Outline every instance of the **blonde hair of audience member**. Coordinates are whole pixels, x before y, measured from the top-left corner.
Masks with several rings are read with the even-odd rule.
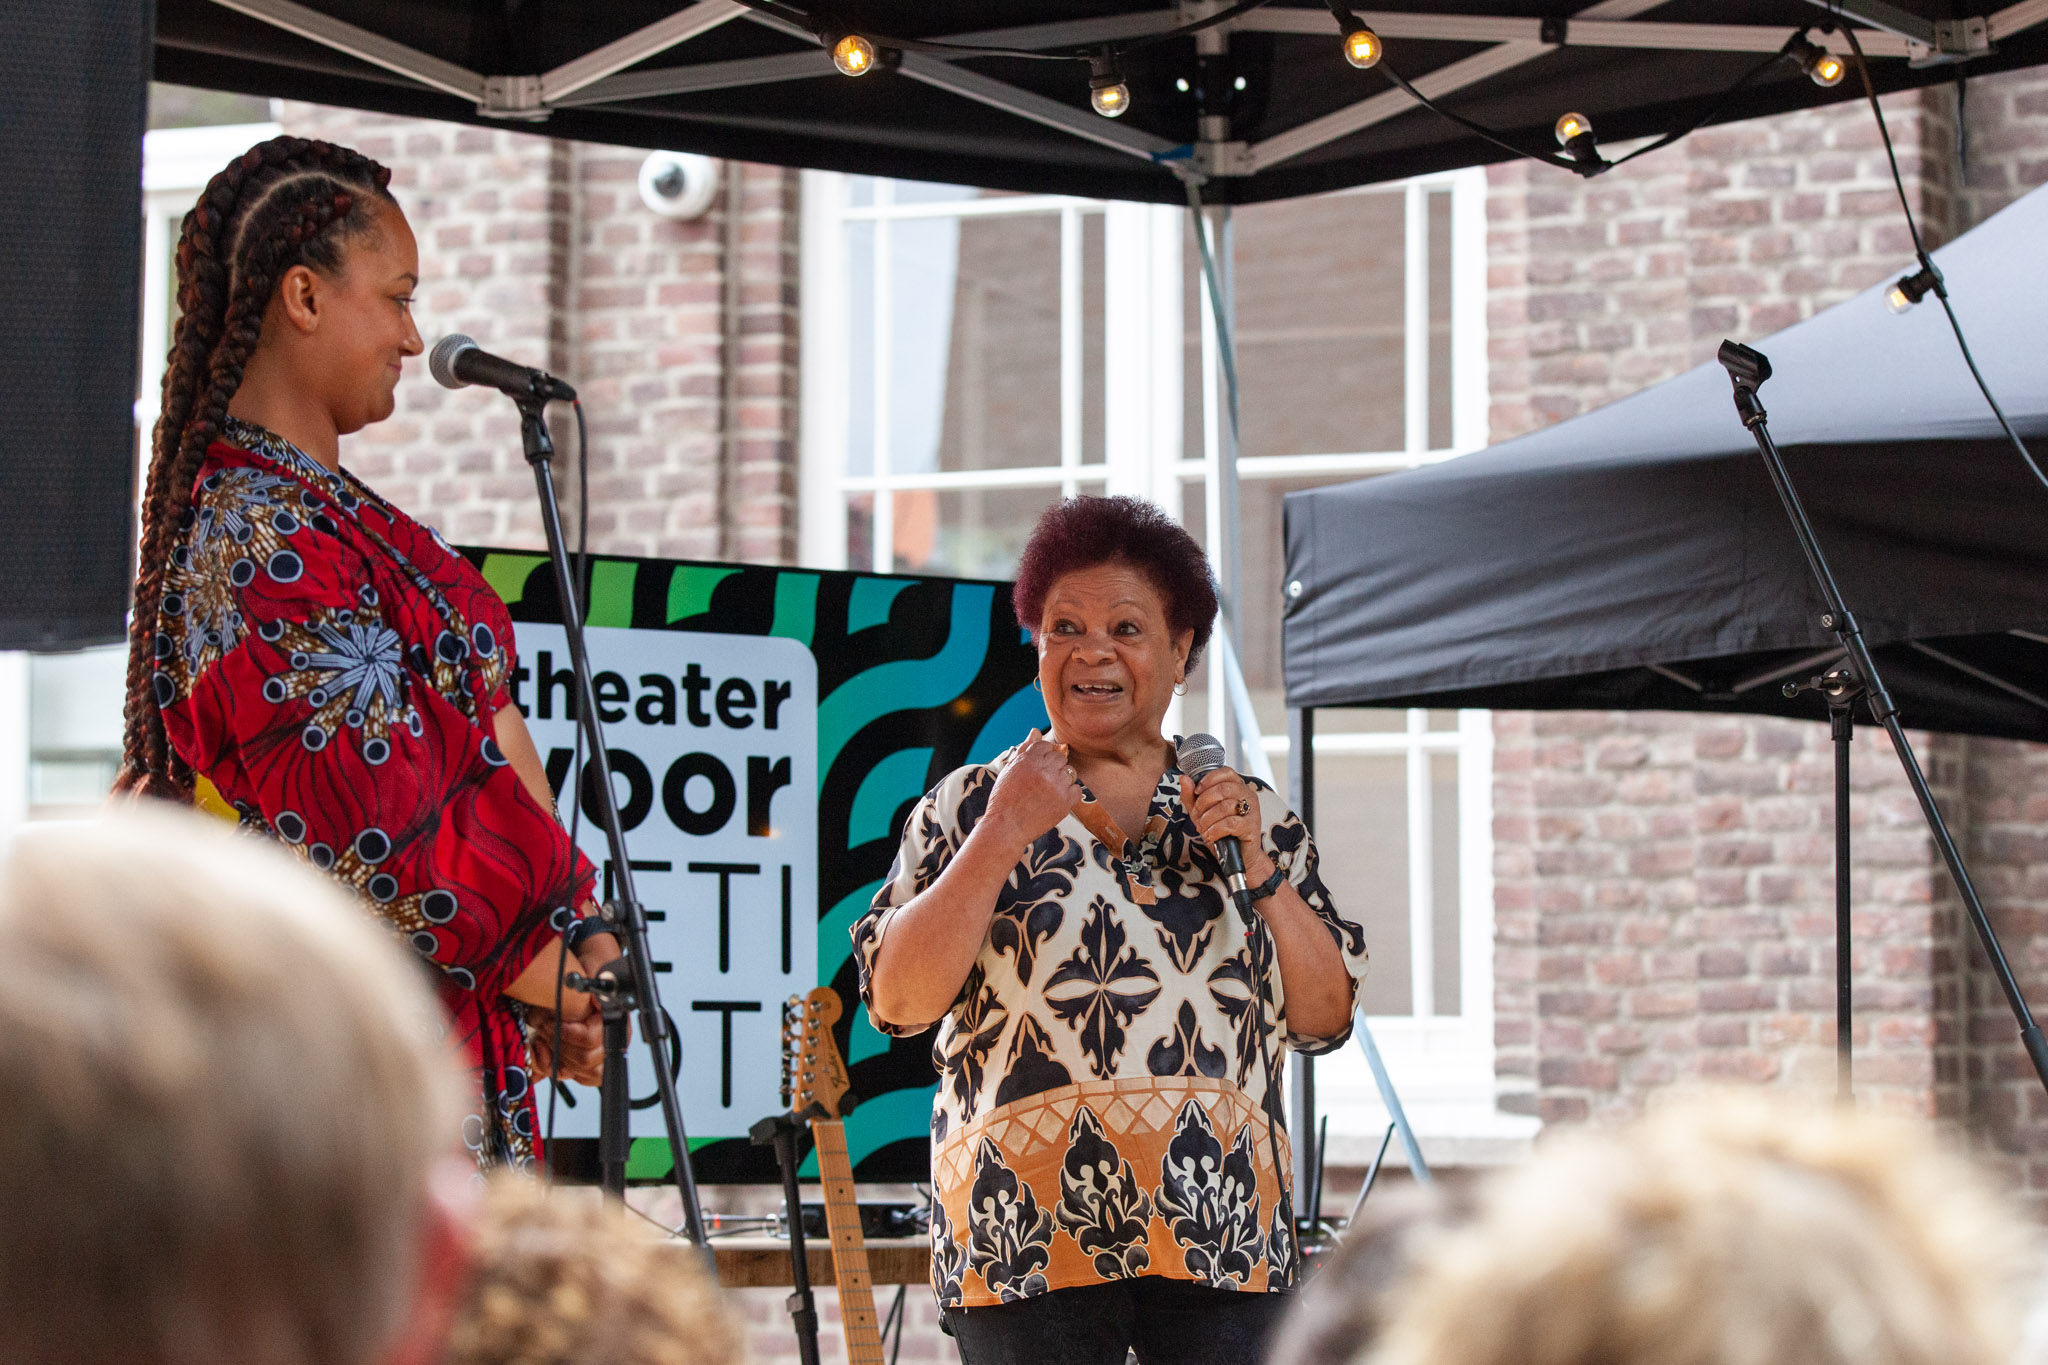
[[[430,994],[400,947],[337,887],[281,852],[194,814],[133,810],[91,824],[28,826],[0,859],[0,1086],[8,1109],[0,1140],[0,1359],[15,1365],[358,1365],[416,1359],[458,1286],[463,1259],[445,1176],[461,1093]]]
[[[1626,1129],[1566,1134],[1485,1190],[1473,1220],[1427,1240],[1380,1349],[1364,1357],[1377,1365],[1986,1365],[2005,1365],[2017,1340],[2018,1304],[2028,1266],[2025,1236],[1967,1163],[1940,1148],[1930,1127],[1774,1099],[1754,1090],[1677,1097]]]
[[[694,1250],[682,1243],[656,1241],[652,1229],[626,1224],[589,1191],[542,1191],[534,1182],[502,1178],[493,1182],[477,1231],[472,1279],[456,1314],[442,1365],[730,1365],[742,1358],[737,1331]]]

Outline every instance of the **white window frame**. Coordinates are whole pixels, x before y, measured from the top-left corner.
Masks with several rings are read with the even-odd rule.
[[[1214,322],[1206,292],[1198,290],[1203,358],[1201,458],[1186,458],[1183,429],[1183,242],[1185,209],[1044,195],[895,206],[880,181],[874,205],[852,206],[845,174],[807,170],[803,176],[800,519],[800,563],[829,570],[847,568],[847,495],[874,493],[873,570],[894,571],[890,493],[913,488],[1092,487],[1149,498],[1179,519],[1189,484],[1203,486],[1209,544],[1222,540],[1217,485],[1223,399]],[[849,340],[846,223],[876,222],[878,256],[885,270],[887,223],[912,218],[1058,212],[1062,222],[1062,435],[1057,465],[905,475],[887,469],[887,412],[878,412],[873,474],[846,475]],[[1413,710],[1399,732],[1318,734],[1318,756],[1383,753],[1407,758],[1411,1013],[1368,1020],[1427,1153],[1457,1161],[1524,1146],[1535,1124],[1497,1112],[1493,1032],[1492,730],[1489,711],[1461,711],[1456,730],[1429,730],[1427,711]],[[1417,467],[1481,449],[1488,433],[1484,169],[1470,168],[1339,193],[1403,195],[1405,226],[1404,444],[1397,450],[1300,453],[1239,459],[1239,480],[1359,476]],[[1441,752],[1458,756],[1460,1014],[1434,1012],[1431,758]],[[1080,218],[1094,211],[1104,215],[1104,464],[1081,465]],[[1452,436],[1448,446],[1429,446],[1430,347],[1427,194],[1451,193]],[[1354,1047],[1318,1060],[1318,1107],[1330,1116],[1333,1161],[1368,1160],[1387,1124],[1362,1054]],[[1223,734],[1225,696],[1220,651],[1210,651],[1209,729]],[[876,319],[878,402],[886,382],[887,318]],[[1270,756],[1287,753],[1286,735],[1262,739]],[[888,280],[877,278],[873,297],[887,298]]]

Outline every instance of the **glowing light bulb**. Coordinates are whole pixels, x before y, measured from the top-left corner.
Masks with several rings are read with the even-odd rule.
[[[1090,58],[1090,102],[1095,112],[1106,118],[1118,118],[1126,112],[1131,102],[1131,93],[1111,53],[1106,50],[1102,55]]]
[[[1591,135],[1593,130],[1590,120],[1582,114],[1574,112],[1568,112],[1559,117],[1554,127],[1555,137],[1560,146],[1567,147],[1578,137]]]
[[[1110,85],[1092,88],[1090,98],[1093,110],[1104,117],[1111,118],[1120,117],[1129,107],[1130,93],[1127,85],[1121,81]]]
[[[1930,260],[1923,255],[1921,269],[1896,281],[1885,294],[1886,306],[1895,314],[1904,314],[1931,292],[1945,297],[1942,275]]]
[[[1895,283],[1884,295],[1886,305],[1892,313],[1902,315],[1912,308],[1917,300],[1909,296],[1900,283]]]
[[[1370,69],[1380,61],[1384,52],[1382,40],[1371,28],[1360,22],[1345,31],[1343,39],[1343,53],[1347,62],[1357,69]]]
[[[859,34],[848,34],[838,39],[832,46],[832,58],[835,66],[844,76],[855,77],[865,74],[876,65],[876,51],[871,41]]]
[[[1803,30],[1787,43],[1784,52],[1818,87],[1829,88],[1839,84],[1846,74],[1847,66],[1842,58],[1814,43]]]

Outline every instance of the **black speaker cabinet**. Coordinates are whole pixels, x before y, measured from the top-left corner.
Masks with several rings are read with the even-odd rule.
[[[120,640],[129,593],[136,494],[134,407],[138,374],[142,156],[153,12],[147,0],[7,0],[0,23],[0,648],[54,650]]]

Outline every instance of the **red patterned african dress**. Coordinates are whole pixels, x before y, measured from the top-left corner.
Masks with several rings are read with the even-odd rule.
[[[469,564],[440,539],[346,473],[330,471],[276,435],[233,418],[203,464],[170,557],[155,641],[155,687],[172,747],[252,825],[356,890],[438,973],[438,994],[478,1075],[477,1109],[465,1120],[463,1139],[480,1164],[530,1164],[537,1144],[523,1007],[501,993],[588,900],[593,872],[553,814],[524,787],[494,740],[491,719],[510,699],[504,683],[514,663],[513,628],[502,602]]]

